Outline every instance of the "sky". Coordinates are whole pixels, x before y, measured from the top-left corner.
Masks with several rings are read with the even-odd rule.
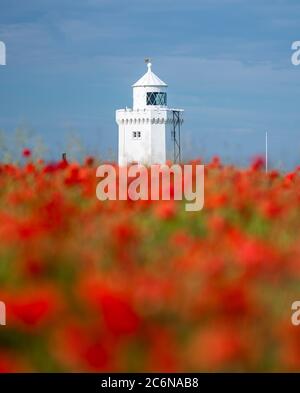
[[[152,70],[168,84],[168,105],[185,109],[182,133],[183,159],[202,157],[207,160],[214,155],[220,155],[223,161],[242,164],[247,163],[252,156],[265,153],[265,133],[268,132],[270,165],[286,168],[300,163],[300,68],[291,64],[292,43],[300,39],[300,4],[298,0],[126,0],[0,0],[0,40],[6,44],[7,66],[0,66],[0,149],[3,138],[11,139],[18,129],[45,142],[50,157],[55,157],[63,151],[80,150],[107,159],[117,159],[117,126],[115,122],[115,110],[132,104],[132,84],[146,72],[144,57],[152,58]]]

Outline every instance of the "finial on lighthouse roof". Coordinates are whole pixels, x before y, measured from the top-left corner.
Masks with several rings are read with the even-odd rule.
[[[152,66],[152,64],[150,58],[145,58],[145,62],[147,65],[148,70],[144,76],[139,79],[136,83],[132,85],[133,87],[150,86],[159,87],[157,86],[162,86],[166,87],[167,85],[166,83],[161,80],[158,76],[153,73],[151,68]]]
[[[148,68],[148,72],[151,72],[151,65],[152,67],[151,59],[149,58],[145,58],[145,63],[146,63]]]

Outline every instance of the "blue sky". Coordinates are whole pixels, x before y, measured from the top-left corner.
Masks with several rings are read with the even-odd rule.
[[[152,57],[154,72],[169,85],[168,104],[185,109],[185,122],[183,130],[183,150],[185,158],[220,154],[226,161],[244,163],[254,154],[263,153],[265,131],[269,131],[270,157],[273,164],[287,166],[300,163],[300,68],[291,64],[291,43],[300,39],[300,4],[298,0],[180,0],[12,0],[0,0],[0,40],[5,42],[7,49],[7,66],[0,66],[0,127],[9,136],[20,126],[30,129],[45,140],[53,156],[69,148],[70,135],[78,135],[87,151],[109,158],[117,158],[117,128],[114,118],[115,109],[132,105],[131,85],[145,72],[144,57]]]

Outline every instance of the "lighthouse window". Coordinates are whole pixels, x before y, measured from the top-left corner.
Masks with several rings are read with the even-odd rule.
[[[132,133],[133,139],[141,139],[141,131],[133,131],[133,135]]]
[[[147,93],[147,105],[166,105],[167,103],[167,94],[163,92],[149,92],[151,93]]]

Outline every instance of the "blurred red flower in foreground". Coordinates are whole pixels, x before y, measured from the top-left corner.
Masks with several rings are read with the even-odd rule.
[[[102,317],[103,323],[108,333],[119,336],[125,335],[125,336],[134,334],[138,332],[141,322],[140,318],[134,309],[132,304],[127,295],[127,291],[120,291],[120,289],[113,289],[106,285],[104,281],[89,280],[91,281],[84,283],[81,289],[83,298],[86,298],[87,305],[91,305],[99,314]]]
[[[7,306],[11,324],[14,323],[32,328],[38,328],[50,322],[57,314],[61,310],[61,305],[57,291],[49,288],[44,288],[39,286],[37,287],[20,289],[18,292],[13,294],[8,297]]]
[[[291,303],[300,298],[300,181],[299,170],[286,174],[275,171],[264,173],[264,160],[258,156],[246,170],[224,165],[217,156],[205,168],[205,206],[201,212],[184,211],[185,201],[97,201],[95,193],[97,184],[95,159],[89,156],[82,165],[64,160],[54,163],[27,161],[24,165],[0,164],[0,298],[7,306],[7,326],[0,326],[0,371],[273,371],[300,370],[300,328],[290,325]],[[30,149],[24,149],[23,157],[31,157]]]

